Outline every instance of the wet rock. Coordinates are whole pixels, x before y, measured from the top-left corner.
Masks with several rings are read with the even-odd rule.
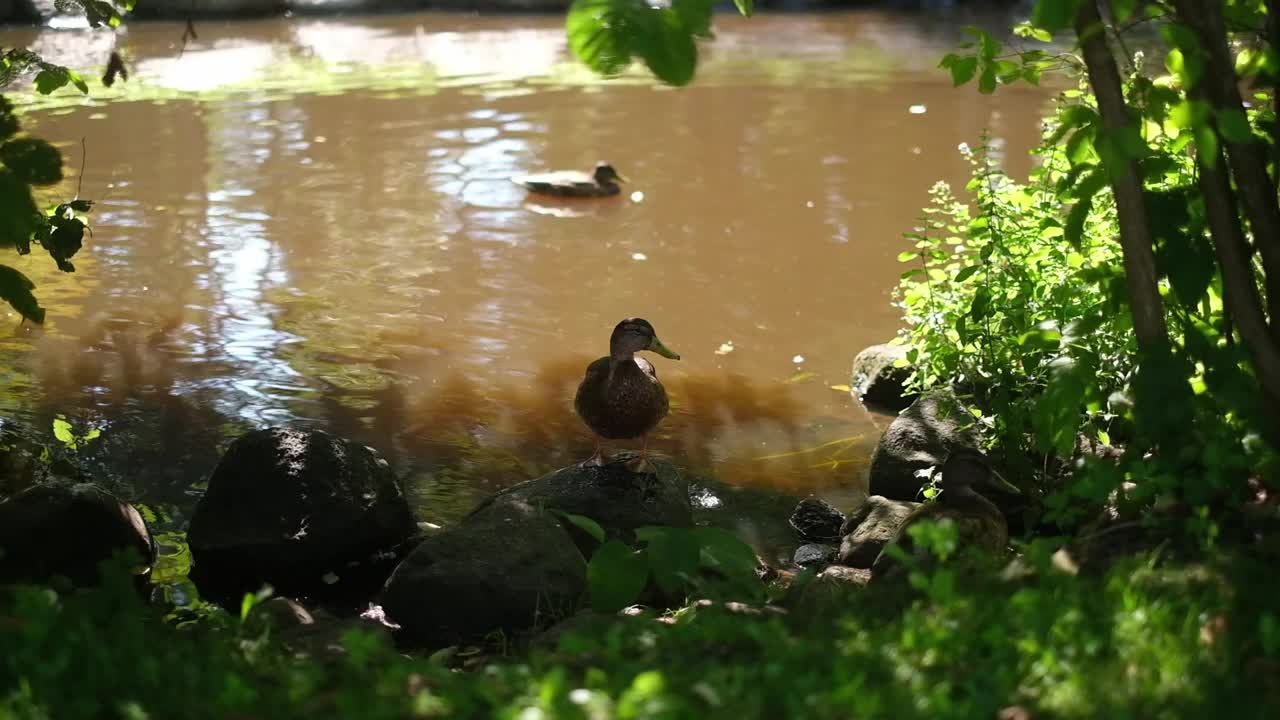
[[[282,593],[330,598],[358,596],[381,585],[416,529],[415,520],[388,464],[373,449],[317,431],[300,431],[273,428],[246,433],[232,443],[215,469],[206,492],[194,510],[188,536],[194,563],[192,578],[206,596],[238,602],[240,595],[268,583]]]
[[[804,568],[819,568],[828,565],[835,556],[835,547],[824,544],[811,543],[800,546],[795,552],[793,558],[794,564]]]
[[[789,519],[790,525],[802,539],[817,543],[839,540],[840,536],[840,529],[844,521],[844,515],[833,506],[820,498],[810,496],[800,501],[796,506]]]
[[[880,439],[873,453],[869,473],[869,493],[895,500],[915,500],[924,481],[918,473],[931,466],[940,466],[952,450],[959,447],[977,447],[979,439],[971,416],[952,392],[936,390],[921,395],[892,422]]]
[[[835,561],[840,565],[856,568],[870,568],[882,549],[893,537],[897,529],[906,518],[921,503],[891,500],[878,495],[870,497],[851,514],[842,528],[843,538]]]
[[[870,408],[898,412],[910,405],[916,395],[907,393],[905,383],[913,370],[908,366],[896,366],[897,361],[906,359],[906,348],[898,345],[882,344],[866,348],[855,357],[852,368],[851,388],[853,395]]]
[[[604,467],[569,466],[504,490],[483,503],[473,513],[479,513],[489,508],[508,504],[527,505],[588,517],[600,525],[609,537],[632,543],[635,529],[649,525],[692,527],[693,521],[688,482],[668,460],[651,459],[654,472],[642,474],[632,472],[625,467],[632,454],[621,453]],[[584,531],[566,522],[566,529],[586,556],[599,544]]]
[[[58,481],[31,487],[0,504],[0,583],[17,581],[42,582],[57,576],[64,576],[77,586],[92,586],[99,582],[99,564],[121,551],[132,552],[142,565],[137,572],[144,577],[154,561],[156,550],[150,533],[138,510],[96,485]]]
[[[395,570],[387,582],[381,601],[389,620],[401,626],[403,638],[413,644],[432,645],[477,638],[495,630],[521,631],[566,617],[576,609],[586,589],[585,560],[556,515],[531,503],[510,496],[502,502],[486,504],[458,525],[424,539]]]

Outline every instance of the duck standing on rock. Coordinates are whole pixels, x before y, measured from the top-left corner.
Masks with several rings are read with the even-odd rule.
[[[646,359],[634,356],[638,351],[649,350],[670,359],[680,360],[679,354],[669,349],[659,340],[651,323],[641,318],[627,318],[616,325],[610,339],[610,355],[593,361],[588,367],[575,395],[575,410],[595,435],[595,452],[583,465],[600,466],[606,462],[602,446],[602,438],[614,440],[644,438],[641,453],[633,470],[643,472],[648,471],[647,454],[647,435],[668,412],[669,404],[665,389],[659,381],[654,366]]]
[[[1004,552],[1009,540],[1006,519],[997,506],[977,491],[974,486],[983,486],[1019,493],[1017,489],[994,472],[985,454],[971,448],[959,448],[950,454],[943,465],[939,485],[941,492],[934,501],[923,504],[906,517],[872,565],[872,579],[876,580],[900,573],[902,564],[888,551],[893,546],[901,548],[909,555],[919,554],[913,549],[913,541],[908,529],[921,523],[951,520],[958,528],[957,551],[964,552],[971,548],[979,548],[995,553]]]
[[[627,181],[610,164],[602,162],[596,164],[591,173],[576,171],[559,171],[513,177],[511,181],[532,193],[562,197],[604,197],[618,194],[621,189],[618,183]]]

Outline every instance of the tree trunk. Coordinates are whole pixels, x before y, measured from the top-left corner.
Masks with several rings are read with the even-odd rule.
[[[1162,303],[1158,290],[1152,239],[1143,193],[1143,181],[1137,162],[1127,157],[1109,169],[1116,201],[1127,286],[1139,349],[1146,354],[1167,350],[1169,342]],[[1097,100],[1105,131],[1113,137],[1123,128],[1131,124],[1131,117],[1125,102],[1119,72],[1107,41],[1096,0],[1084,0],[1076,17],[1075,30],[1082,48],[1090,82]]]
[[[1235,200],[1226,171],[1225,160],[1219,148],[1216,157],[1206,157],[1204,148],[1198,148],[1199,185],[1204,196],[1209,225],[1214,241],[1215,251],[1223,277],[1225,310],[1233,318],[1247,350],[1263,391],[1263,406],[1272,424],[1271,441],[1280,449],[1280,348],[1272,341],[1254,280],[1248,245],[1241,227]]]
[[[1253,241],[1261,256],[1265,278],[1266,306],[1270,321],[1268,328],[1273,341],[1280,342],[1280,206],[1277,202],[1277,191],[1267,170],[1265,146],[1259,141],[1242,142],[1222,137],[1227,150],[1237,193],[1252,231]],[[1205,67],[1197,84],[1216,112],[1244,113],[1244,109],[1237,82],[1232,56],[1227,44],[1227,33],[1222,14],[1223,0],[1174,0],[1179,21],[1193,30],[1198,37],[1206,60]]]

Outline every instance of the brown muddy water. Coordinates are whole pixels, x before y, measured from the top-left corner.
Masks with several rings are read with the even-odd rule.
[[[26,128],[63,146],[70,169],[80,166],[80,138],[88,149],[85,171],[42,199],[52,203],[76,191],[96,201],[93,235],[66,276],[41,254],[2,257],[36,281],[49,320],[39,329],[0,311],[0,414],[46,434],[60,412],[82,433],[100,427],[100,437],[76,451],[95,474],[178,529],[225,443],[250,426],[291,425],[328,429],[378,447],[403,475],[424,520],[447,521],[499,488],[589,455],[592,440],[572,410],[572,392],[588,361],[606,353],[610,328],[627,315],[647,317],[682,360],[654,359],[674,406],[652,447],[698,473],[740,487],[822,494],[844,501],[861,492],[867,459],[883,424],[841,390],[858,349],[893,337],[900,317],[891,303],[907,232],[939,179],[963,186],[969,167],[956,148],[989,130],[1014,174],[1025,174],[1049,91],[1015,86],[986,98],[971,88],[953,89],[937,60],[961,39],[955,18],[863,12],[717,18],[718,39],[704,46],[698,78],[686,89],[663,88],[639,72],[610,82],[595,78],[568,57],[561,17],[426,14],[331,20],[282,20],[200,25],[199,38],[181,51],[181,25],[137,23],[118,35],[8,29],[0,33],[0,45],[25,45],[97,73],[114,43],[136,70],[127,84],[37,102],[24,116]],[[544,169],[585,168],[605,158],[631,179],[622,197],[588,203],[528,199],[507,177]]]

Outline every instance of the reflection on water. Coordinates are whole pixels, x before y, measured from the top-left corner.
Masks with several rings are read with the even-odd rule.
[[[895,260],[934,180],[964,181],[967,166],[955,148],[990,128],[1020,173],[1048,92],[1012,88],[992,98],[953,88],[935,62],[956,40],[956,31],[929,19],[861,13],[723,20],[694,86],[674,91],[637,76],[604,83],[567,60],[560,18],[406,15],[351,21],[210,24],[179,58],[177,24],[134,25],[117,43],[138,70],[128,86],[44,106],[26,117],[27,128],[62,143],[75,167],[81,136],[88,145],[83,195],[98,200],[93,239],[76,259],[79,273],[60,276],[46,257],[3,258],[36,280],[50,320],[42,330],[10,320],[0,350],[5,376],[0,412],[45,429],[58,411],[108,427],[85,459],[133,497],[172,507],[177,523],[227,440],[248,427],[286,423],[328,429],[375,445],[405,473],[425,519],[452,519],[489,491],[588,455],[592,441],[571,410],[572,390],[621,317],[646,316],[683,361],[656,360],[674,407],[653,446],[695,470],[738,485],[855,495],[878,430],[876,420],[831,385],[847,383],[850,360],[861,347],[892,337],[898,324],[890,293],[900,271]],[[586,204],[528,198],[506,178],[517,173],[589,166],[605,158],[633,180],[622,196]],[[53,35],[39,39],[47,48],[100,48]],[[7,30],[3,42],[18,45],[32,38]]]

